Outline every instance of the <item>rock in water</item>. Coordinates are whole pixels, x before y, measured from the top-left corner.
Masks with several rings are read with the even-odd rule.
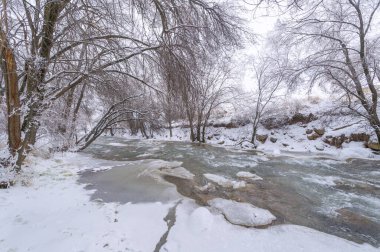
[[[237,181],[225,178],[225,177],[219,175],[213,174],[204,174],[204,177],[208,180],[222,187],[226,188],[230,188],[237,189],[242,188],[246,186],[246,183],[243,181]]]
[[[160,173],[163,175],[167,175],[184,179],[188,179],[191,180],[196,176],[183,167],[178,167],[176,168],[166,168],[160,169]]]
[[[271,214],[268,210],[256,207],[251,204],[247,203],[242,203],[230,200],[219,198],[211,200],[207,203],[212,207],[220,211],[230,223],[243,226],[250,227],[254,227],[265,226],[270,224],[277,218]]]
[[[250,172],[241,171],[236,174],[237,177],[251,180],[255,181],[256,180],[264,180],[259,176]]]

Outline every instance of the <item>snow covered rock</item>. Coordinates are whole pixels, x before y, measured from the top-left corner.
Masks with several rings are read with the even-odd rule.
[[[270,224],[277,218],[271,214],[268,210],[256,207],[251,204],[247,203],[242,203],[230,200],[218,198],[211,200],[207,203],[212,207],[220,211],[230,223],[250,227],[254,227],[265,226]]]
[[[314,128],[314,132],[318,134],[320,136],[324,135],[325,133],[325,129],[323,128]]]
[[[231,187],[235,189],[242,188],[246,186],[246,183],[243,181],[237,181],[231,180],[219,175],[213,174],[204,174],[204,177],[210,181],[215,183],[222,187],[228,188],[232,188]]]
[[[195,188],[201,192],[209,192],[213,191],[212,192],[216,190],[216,189],[215,185],[211,183],[207,183],[206,185],[202,186],[196,186]]]
[[[316,144],[315,146],[316,150],[321,151],[325,150],[324,149],[324,146],[321,144]]]
[[[315,133],[311,134],[313,135],[308,135],[307,138],[309,140],[315,140],[319,138],[321,136],[319,134]]]
[[[249,179],[254,181],[259,180],[264,180],[259,176],[250,172],[242,171],[239,172],[235,175],[240,178]]]
[[[195,175],[183,167],[179,167],[175,168],[164,168],[160,169],[160,174],[165,175],[167,175],[184,179],[188,179],[191,180],[193,179]]]
[[[238,181],[233,181],[233,189],[235,189],[244,188],[246,185],[245,181],[240,181],[236,182]]]
[[[142,176],[149,176],[158,181],[164,182],[162,178],[162,177],[166,175],[180,178],[185,179],[189,179],[189,180],[193,179],[195,175],[183,167],[181,167],[182,163],[183,162],[173,161],[169,162],[169,161],[158,160],[154,160],[149,162],[146,166],[147,168],[138,175],[139,177]]]
[[[274,137],[270,137],[270,141],[273,143],[276,143],[278,139]]]

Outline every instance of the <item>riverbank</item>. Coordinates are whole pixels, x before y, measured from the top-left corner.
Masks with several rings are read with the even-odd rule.
[[[248,124],[243,126],[239,125],[232,127],[219,127],[211,126],[207,127],[205,137],[207,144],[218,146],[230,147],[240,149],[261,151],[269,155],[279,156],[284,155],[290,155],[297,156],[301,155],[326,157],[337,160],[360,159],[380,160],[380,152],[367,147],[369,143],[376,141],[374,137],[368,134],[368,126],[362,121],[352,125],[342,128],[342,122],[328,126],[323,126],[317,121],[308,123],[288,125],[280,128],[269,130],[262,127],[258,132],[258,136],[255,142],[256,147],[251,143],[252,125]],[[185,126],[176,125],[172,130],[172,137],[170,137],[170,130],[165,128],[153,133],[152,139],[156,140],[171,141],[182,141],[186,142],[190,141],[190,129]],[[128,139],[146,139],[139,134],[132,136],[127,133],[122,136]],[[221,123],[215,123],[217,126]],[[226,125],[225,121],[222,125]]]
[[[94,145],[92,151],[95,156],[106,155],[102,159],[81,153],[56,153],[49,156],[42,152],[30,157],[22,177],[18,178],[16,185],[8,189],[0,190],[2,214],[0,218],[0,246],[6,251],[125,251],[155,251],[158,245],[162,251],[283,251],[370,251],[380,251],[367,244],[359,244],[305,227],[290,224],[271,226],[265,229],[246,228],[229,223],[221,213],[209,207],[199,206],[192,200],[183,196],[164,202],[157,201],[140,203],[121,203],[117,200],[107,200],[93,196],[96,190],[87,188],[89,184],[77,183],[83,172],[93,172],[100,175],[117,167],[140,164],[135,167],[141,167],[141,160],[132,161],[144,153],[146,159],[164,155],[161,144],[148,143],[131,145],[118,139],[109,138],[102,146]],[[175,221],[168,227],[167,216],[175,206]],[[153,163],[147,159],[150,169],[157,168],[157,164],[168,164],[163,161]],[[238,169],[247,170],[241,159],[235,159],[235,164],[243,165]],[[218,160],[214,158],[213,167],[218,167]],[[159,180],[152,179],[150,183],[163,183]],[[183,147],[179,146],[178,150],[189,152]],[[177,158],[181,158],[178,153],[173,153]],[[126,153],[127,159],[120,154]],[[190,164],[183,164],[186,169]],[[178,162],[171,167],[179,166]]]

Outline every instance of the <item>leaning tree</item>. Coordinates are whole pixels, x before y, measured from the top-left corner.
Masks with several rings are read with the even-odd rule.
[[[200,42],[210,48],[223,46],[233,41],[236,34],[236,20],[230,13],[230,9],[222,4],[201,0],[148,0],[125,1],[93,0],[2,0],[0,14],[1,12],[0,41],[1,71],[5,86],[5,94],[7,109],[7,121],[9,150],[15,170],[19,171],[24,160],[35,144],[43,122],[49,110],[58,102],[64,103],[62,117],[63,124],[59,124],[59,133],[66,133],[71,126],[64,123],[66,119],[74,120],[75,116],[68,116],[77,112],[83,98],[90,91],[95,93],[94,82],[100,82],[111,75],[118,75],[147,86],[151,85],[146,80],[146,71],[135,71],[135,65],[141,62],[159,63],[157,53],[159,49],[164,48],[177,58],[188,62],[193,48]],[[114,103],[122,106],[122,99]],[[149,64],[141,64],[150,69]],[[156,73],[152,69],[151,76]],[[109,126],[109,122],[101,125]]]

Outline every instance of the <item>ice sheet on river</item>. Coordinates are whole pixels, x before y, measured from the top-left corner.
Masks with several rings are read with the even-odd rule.
[[[183,162],[178,162],[174,161],[170,162],[162,160],[152,160],[148,165],[146,169],[137,176],[150,176],[157,180],[162,181],[162,176],[166,175],[180,178],[185,179],[193,179],[195,175],[193,174],[183,167],[181,167],[182,163]]]

